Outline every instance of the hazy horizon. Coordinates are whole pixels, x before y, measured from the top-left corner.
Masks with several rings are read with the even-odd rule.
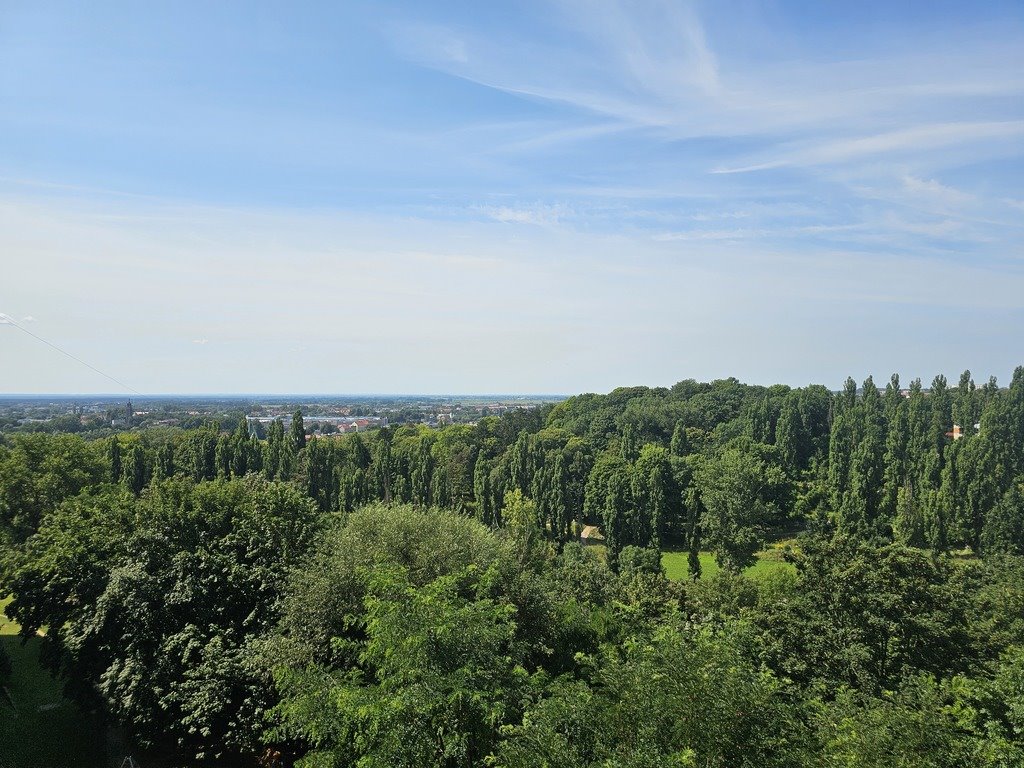
[[[691,380],[706,383],[733,378],[746,385],[767,387],[782,385],[794,388],[821,385],[833,392],[842,392],[846,378],[833,382],[811,380],[799,383],[780,381],[752,381],[729,376],[712,379],[699,379],[687,376],[668,383],[624,382],[605,390],[595,389],[582,389],[572,392],[521,392],[451,391],[423,392],[412,391],[368,392],[172,392],[142,393],[138,392],[0,392],[0,401],[22,399],[47,399],[69,400],[80,398],[115,402],[175,399],[244,399],[309,400],[318,398],[333,399],[362,399],[455,398],[564,399],[583,394],[606,394],[616,389],[642,387],[667,389],[682,381]],[[859,390],[869,375],[878,389],[884,389],[893,373],[899,376],[901,389],[908,389],[915,378],[920,380],[924,390],[928,391],[935,375],[944,375],[950,387],[955,386],[962,371],[938,371],[928,375],[920,374],[905,376],[898,371],[886,374],[868,373],[860,375],[853,371],[848,374],[856,383]],[[995,376],[1001,389],[1010,385],[1013,369],[1002,374],[980,371],[971,371],[972,379],[979,387],[988,381],[989,376]]]

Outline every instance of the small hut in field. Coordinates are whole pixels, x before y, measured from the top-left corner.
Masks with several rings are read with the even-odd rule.
[[[587,525],[582,528],[580,535],[580,542],[585,545],[592,544],[599,544],[604,543],[605,538],[601,533],[599,527],[594,525]]]

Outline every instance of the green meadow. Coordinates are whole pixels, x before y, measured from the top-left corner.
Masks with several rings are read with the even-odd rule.
[[[744,574],[753,578],[758,578],[782,570],[794,570],[794,566],[783,559],[781,547],[774,546],[757,554],[755,563],[744,570]],[[688,551],[667,551],[662,554],[662,565],[668,578],[672,580],[684,580],[689,578]],[[699,555],[702,578],[712,577],[720,571],[720,567],[712,553],[702,551]]]

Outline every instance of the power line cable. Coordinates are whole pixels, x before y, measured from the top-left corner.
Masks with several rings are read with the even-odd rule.
[[[4,313],[0,313],[0,324],[9,324],[22,331],[28,335],[104,377],[130,392],[140,396],[144,395],[116,378],[106,373],[71,353],[32,332],[14,320],[11,316]]]

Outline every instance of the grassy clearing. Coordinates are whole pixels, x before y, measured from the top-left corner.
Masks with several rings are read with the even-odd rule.
[[[11,635],[15,635],[20,630],[19,626],[8,618],[5,612],[6,607],[10,603],[12,598],[8,598],[0,599],[0,636]]]
[[[60,684],[39,664],[40,641],[36,637],[23,644],[17,634],[19,627],[2,613],[9,600],[0,601],[0,641],[12,660],[12,675],[6,693],[0,692],[0,761],[7,768],[98,768],[106,764],[103,733],[71,702],[63,697]]]
[[[689,576],[688,555],[687,551],[667,551],[662,554],[662,565],[668,579],[673,580],[686,580]],[[709,577],[720,571],[719,567],[712,554],[708,552],[701,552],[699,556],[702,576]]]
[[[771,544],[768,549],[758,553],[756,562],[744,571],[745,575],[754,578],[760,578],[768,574],[786,570],[795,571],[794,566],[783,559],[786,548],[794,545],[794,540],[788,539]],[[661,562],[667,578],[671,580],[686,580],[689,576],[688,551],[663,551]],[[703,579],[712,577],[721,570],[713,554],[705,551],[699,554]],[[603,561],[606,557],[606,547],[600,544],[587,546],[586,550]]]
[[[779,542],[767,550],[758,553],[756,562],[745,570],[744,574],[755,579],[780,570],[791,570],[795,567],[790,563],[784,561],[782,556],[785,546],[791,542]],[[668,578],[674,580],[683,580],[689,577],[688,555],[687,551],[667,551],[662,554],[662,565]],[[720,568],[712,553],[702,551],[699,555],[702,577],[711,577],[718,573]]]

